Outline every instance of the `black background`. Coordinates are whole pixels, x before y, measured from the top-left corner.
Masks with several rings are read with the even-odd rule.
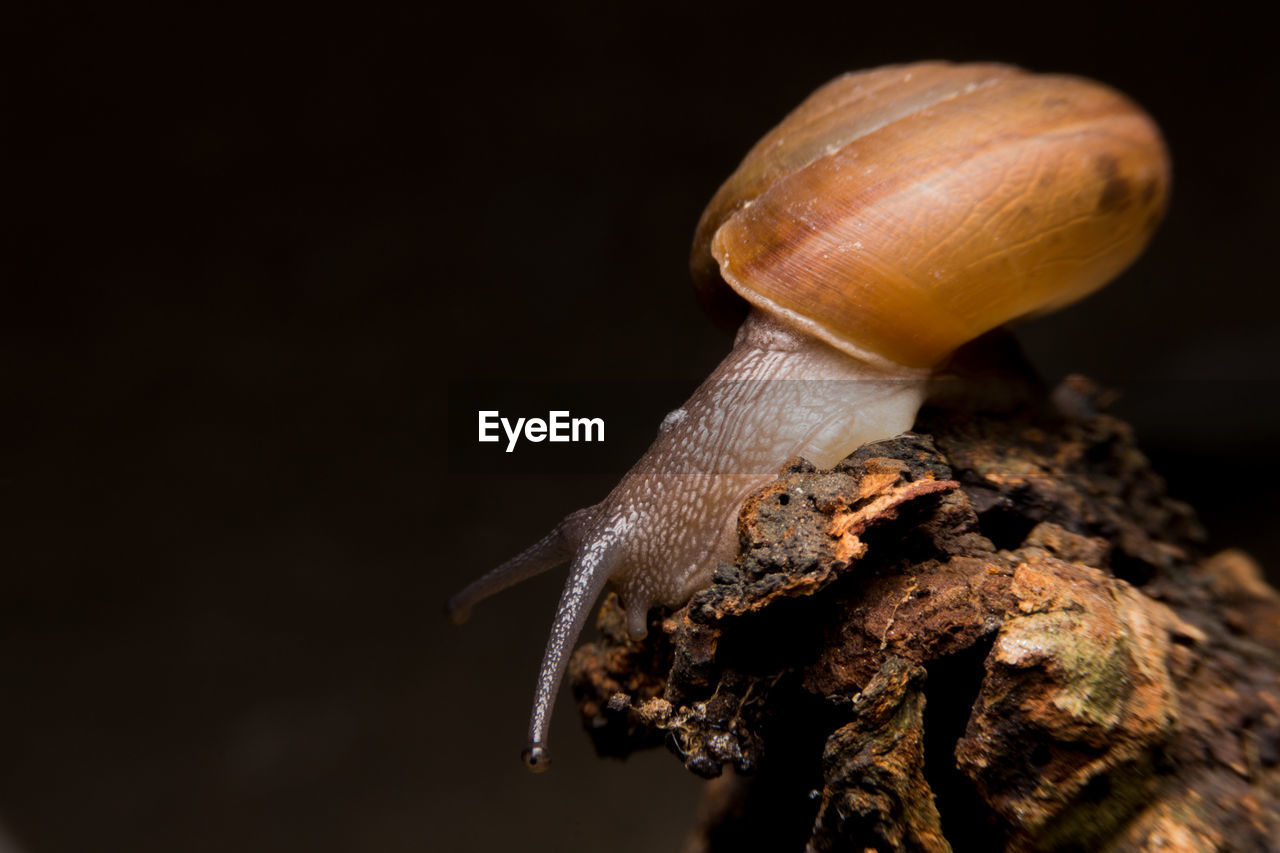
[[[1104,79],[1138,99],[1164,127],[1176,166],[1172,210],[1146,256],[1118,282],[1082,305],[1018,329],[1046,378],[1080,370],[1125,393],[1118,405],[1178,495],[1198,506],[1217,546],[1244,545],[1274,570],[1277,409],[1275,70],[1267,26],[1222,3],[1189,17],[1110,4],[985,7],[960,4],[701,4],[692,8],[544,3],[524,7],[292,9],[59,7],[7,13],[4,139],[7,169],[2,374],[5,437],[0,470],[0,820],[27,851],[675,850],[701,785],[662,752],[621,763],[595,760],[566,700],[554,726],[555,771],[534,778],[518,762],[533,679],[562,577],[546,576],[485,605],[462,630],[439,617],[446,595],[541,534],[568,510],[595,501],[648,442],[659,419],[727,350],[728,342],[695,309],[684,266],[700,208],[753,141],[816,85],[845,70],[923,58],[994,59]],[[446,415],[483,381],[533,400],[537,389],[611,384],[637,389],[635,411],[610,418],[607,454],[587,464],[468,467]]]

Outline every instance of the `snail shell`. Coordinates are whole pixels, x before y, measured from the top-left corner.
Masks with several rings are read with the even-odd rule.
[[[1170,183],[1168,160],[1157,128],[1144,112],[1121,94],[1096,82],[1070,76],[1030,74],[1014,67],[992,64],[959,65],[931,62],[847,74],[821,87],[758,142],[714,197],[697,226],[691,266],[702,303],[717,317],[733,316],[728,289],[755,306],[856,357],[916,367],[933,365],[962,344],[1011,319],[1055,309],[1098,289],[1137,258],[1163,215]]]

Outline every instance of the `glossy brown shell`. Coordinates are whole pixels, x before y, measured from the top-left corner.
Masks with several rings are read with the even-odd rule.
[[[702,304],[723,317],[732,290],[751,303],[855,355],[917,367],[931,366],[961,344],[1004,322],[1067,304],[1102,286],[1138,257],[1163,214],[1169,189],[1169,165],[1159,131],[1149,117],[1120,93],[1084,78],[1031,74],[1009,66],[986,64],[956,65],[930,62],[847,74],[820,88],[755,145],[704,211],[695,238],[691,267]]]

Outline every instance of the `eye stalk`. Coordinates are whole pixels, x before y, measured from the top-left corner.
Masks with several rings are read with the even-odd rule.
[[[1003,323],[1070,304],[1105,284],[1137,258],[1163,215],[1169,188],[1169,164],[1158,129],[1137,106],[1110,88],[1081,78],[1032,74],[1004,65],[929,62],[845,75],[820,88],[759,142],[711,201],[696,231],[691,269],[703,304],[720,319],[746,314],[731,352],[660,431],[652,446],[601,503],[571,514],[544,539],[464,589],[448,603],[455,621],[463,621],[476,601],[568,561],[571,573],[558,606],[538,679],[525,761],[534,771],[547,768],[550,714],[572,647],[606,582],[618,589],[633,637],[643,637],[652,605],[679,606],[708,583],[715,566],[737,555],[736,517],[745,497],[773,479],[784,462],[796,455],[826,469],[863,445],[911,429],[933,366],[962,344]]]

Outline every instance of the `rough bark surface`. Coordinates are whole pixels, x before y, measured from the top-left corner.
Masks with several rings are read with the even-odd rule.
[[[1280,849],[1280,598],[1243,552],[1208,554],[1191,508],[1168,497],[1124,423],[1097,410],[1099,393],[1077,378],[1048,396],[1027,391],[992,414],[978,407],[926,411],[913,434],[862,448],[828,473],[797,463],[747,501],[740,515],[741,555],[679,611],[653,613],[649,638],[633,643],[615,598],[606,599],[599,616],[602,637],[575,654],[570,671],[580,709],[601,753],[616,755],[664,742],[695,774],[714,779],[689,850],[930,851],[960,850],[1253,851]]]

